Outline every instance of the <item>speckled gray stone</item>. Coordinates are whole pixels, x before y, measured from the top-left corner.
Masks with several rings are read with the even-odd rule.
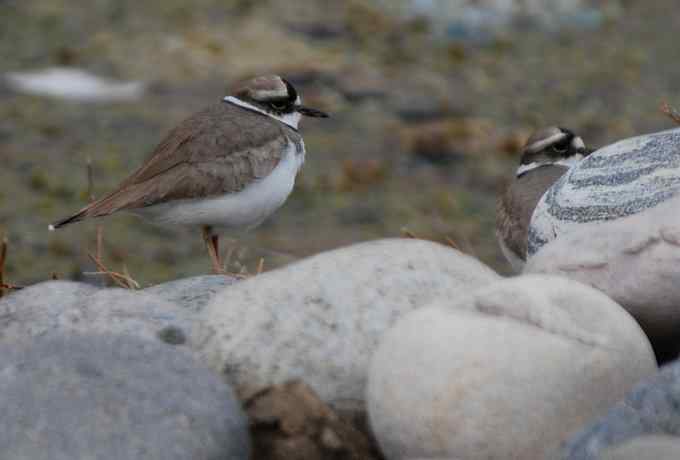
[[[199,312],[212,298],[216,294],[239,280],[237,278],[223,275],[207,275],[175,280],[157,285],[144,289],[145,293],[154,295],[160,298],[176,304],[195,313]]]
[[[529,231],[528,256],[533,255],[545,244],[562,235],[576,232],[585,226],[590,226],[639,213],[660,204],[676,194],[680,189],[680,128],[623,140],[598,150],[573,167],[545,193],[534,211]]]
[[[95,294],[100,288],[90,284],[68,281],[50,281],[33,285],[18,291],[15,291],[7,296],[0,298],[0,308],[16,310],[21,310],[43,305],[48,299],[53,309],[64,309],[80,301],[84,298]]]
[[[299,378],[305,381],[323,400],[343,409],[363,409],[364,391],[368,362],[383,332],[402,315],[436,299],[455,299],[476,288],[499,279],[499,275],[473,258],[444,245],[416,239],[387,239],[358,244],[316,255],[285,267],[241,281],[218,294],[200,314],[196,330],[192,335],[192,346],[212,368],[224,374],[240,394],[249,395],[265,386]]]
[[[51,281],[34,285],[0,300],[0,343],[7,343],[38,336],[57,330],[89,333],[123,333],[146,338],[166,337],[175,344],[184,343],[191,329],[194,314],[172,303],[144,292],[119,289],[97,289],[85,284],[62,281]]]
[[[623,401],[614,406],[605,416],[584,429],[569,441],[564,450],[564,460],[598,460],[605,449],[611,446],[617,446],[637,437],[647,435],[661,435],[680,436],[680,361],[676,361],[664,367],[655,375],[641,383],[630,392]]]
[[[57,334],[43,337],[21,344],[3,345],[0,361],[0,457],[4,460],[65,460],[86,459],[109,460],[247,460],[249,455],[247,421],[231,389],[212,372],[200,365],[183,349],[124,335],[71,335]]]

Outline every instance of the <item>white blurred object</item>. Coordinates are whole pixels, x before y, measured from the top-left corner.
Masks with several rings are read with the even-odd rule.
[[[43,70],[28,72],[8,72],[4,77],[10,88],[18,92],[52,97],[83,102],[122,101],[130,101],[139,99],[143,93],[145,88],[144,83],[135,81],[125,82],[100,77],[77,68],[59,67],[52,67]]]

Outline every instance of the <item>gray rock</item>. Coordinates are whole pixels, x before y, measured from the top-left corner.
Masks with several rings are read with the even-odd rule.
[[[13,310],[31,309],[44,304],[48,300],[54,309],[64,309],[80,301],[87,296],[92,295],[100,289],[94,285],[77,282],[65,281],[51,281],[37,284],[12,293],[8,296],[0,298],[0,308],[10,308]]]
[[[223,275],[209,275],[205,276],[199,276],[171,281],[144,289],[145,293],[153,295],[178,305],[195,313],[199,312],[218,292],[238,281],[237,278]]]
[[[678,460],[680,457],[680,437],[662,436],[643,436],[606,450],[600,458],[602,460],[642,460],[646,459],[655,460]]]
[[[680,195],[638,214],[570,231],[545,246],[528,260],[523,273],[539,273],[565,276],[590,285],[602,291],[621,305],[638,321],[649,338],[660,361],[675,359],[680,351],[680,282],[680,212]]]
[[[214,459],[245,460],[249,457],[247,421],[231,389],[209,370],[199,365],[183,349],[124,335],[75,335],[55,334],[19,344],[4,345],[0,358],[0,448],[3,460],[62,460],[85,459],[118,460],[188,460]]]
[[[391,460],[414,458],[458,458],[468,460],[511,459],[534,460],[554,459],[562,442],[572,433],[620,399],[639,380],[654,373],[656,366],[650,345],[635,321],[609,298],[592,288],[564,278],[541,276],[523,276],[494,282],[463,297],[440,300],[406,315],[384,335],[371,363],[366,397],[371,427],[386,457]]]
[[[344,409],[363,408],[364,390],[368,362],[381,336],[400,316],[437,298],[454,299],[475,288],[499,279],[497,274],[476,260],[448,247],[423,240],[405,239],[387,239],[359,244],[320,254],[282,268],[239,282],[217,295],[199,315],[200,321],[192,337],[193,347],[212,368],[221,372],[235,385],[238,392],[246,397],[262,387],[298,378],[309,384],[324,400]]]
[[[121,289],[98,289],[84,284],[62,281],[49,281],[29,287],[0,300],[0,343],[8,343],[42,335],[52,331],[69,331],[87,333],[122,333],[145,338],[161,337],[175,344],[185,343],[190,332],[192,317],[191,313],[172,303],[146,293]]]
[[[676,195],[680,188],[680,128],[626,139],[598,150],[573,167],[545,193],[539,202],[532,217],[528,243],[528,256],[534,255],[544,244],[568,234],[580,233],[585,229],[646,211]]]
[[[659,435],[680,436],[680,360],[664,367],[657,374],[638,385],[620,402],[613,407],[605,416],[584,429],[569,441],[564,450],[564,458],[570,460],[599,460],[601,455],[606,448],[620,445],[637,437],[649,435]],[[676,454],[677,459],[680,454]]]

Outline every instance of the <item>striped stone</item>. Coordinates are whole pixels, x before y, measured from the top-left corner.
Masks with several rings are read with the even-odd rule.
[[[623,140],[598,150],[573,167],[545,193],[539,202],[533,214],[528,237],[528,256],[533,255],[544,245],[561,235],[577,231],[585,226],[596,225],[642,212],[667,200],[680,190],[680,128]]]

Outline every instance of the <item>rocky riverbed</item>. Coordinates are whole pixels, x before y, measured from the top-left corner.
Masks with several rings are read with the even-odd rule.
[[[53,281],[38,284],[0,299],[0,425],[0,451],[7,460],[48,458],[161,459],[382,459],[452,458],[596,460],[605,450],[618,459],[641,443],[662,452],[678,440],[678,362],[669,363],[659,373],[652,346],[633,316],[600,291],[563,277],[529,274],[504,279],[473,258],[445,245],[414,239],[386,239],[343,247],[242,281],[212,275],[183,279],[138,291],[94,287],[79,282]]]

